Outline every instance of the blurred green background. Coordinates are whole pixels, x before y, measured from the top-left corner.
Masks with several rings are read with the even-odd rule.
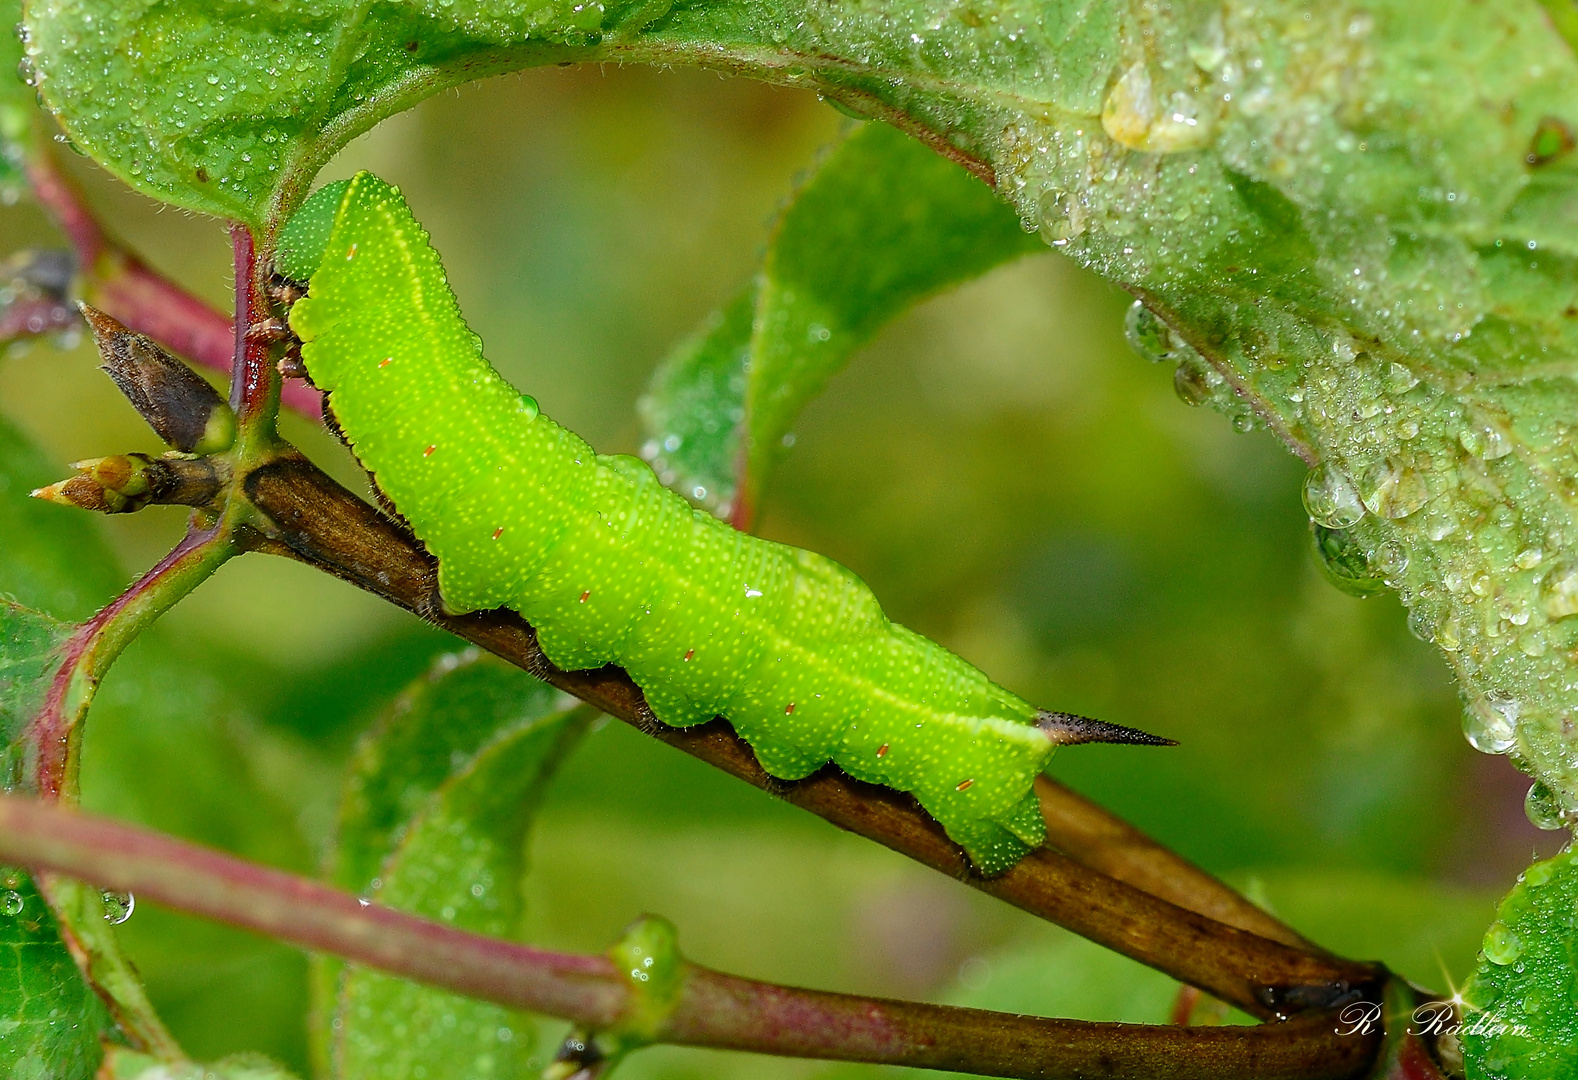
[[[1352,600],[1317,573],[1298,494],[1302,468],[1266,434],[1236,435],[1224,418],[1180,404],[1168,369],[1145,363],[1123,343],[1124,295],[1050,252],[1024,260],[913,312],[880,336],[802,417],[794,452],[768,492],[762,533],[835,556],[870,582],[892,616],[947,644],[1032,701],[1166,734],[1183,745],[1167,752],[1093,746],[1063,751],[1052,772],[1252,894],[1328,947],[1385,961],[1438,989],[1465,976],[1495,900],[1534,852],[1558,846],[1522,819],[1523,781],[1504,760],[1473,755],[1459,735],[1457,695],[1431,649],[1409,637],[1396,599]],[[400,185],[442,252],[463,307],[496,364],[553,416],[610,453],[640,446],[634,403],[659,357],[747,278],[792,179],[847,121],[808,94],[695,73],[608,69],[534,71],[437,97],[358,140],[329,170],[332,177],[366,167]],[[1100,1019],[1163,1020],[1176,985],[807,816],[610,721],[587,739],[554,787],[532,844],[530,940],[549,946],[600,951],[640,912],[669,916],[691,958],[736,973],[805,985]],[[402,686],[457,643],[349,587],[295,565],[257,555],[230,563],[133,650],[108,681],[88,727],[83,777],[89,805],[302,872],[317,868],[331,831],[345,761],[357,735]],[[305,1071],[306,960],[285,947],[143,905],[122,929],[159,1007],[194,1056],[257,1048]],[[0,412],[40,453],[8,446],[10,493],[62,476],[70,459],[159,446],[82,347],[38,346],[0,362]],[[90,522],[40,505],[8,545],[105,546],[119,573],[10,586],[22,600],[77,618],[175,542],[183,521],[173,509]],[[162,210],[72,159],[102,216],[167,274],[220,305],[228,303],[230,253],[222,224]],[[622,1077],[871,1076],[870,1070],[659,1048],[632,1059]],[[0,251],[60,242],[34,207],[0,210]],[[288,420],[285,433],[348,483],[358,482],[341,447],[306,421]]]

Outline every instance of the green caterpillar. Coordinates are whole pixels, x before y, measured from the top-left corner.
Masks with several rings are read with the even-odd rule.
[[[634,457],[598,455],[495,373],[461,316],[436,253],[396,189],[366,172],[318,190],[289,222],[280,239],[275,269],[307,290],[287,315],[309,377],[328,394],[333,419],[379,486],[438,560],[440,593],[452,612],[511,607],[533,624],[546,657],[565,671],[618,663],[640,687],[653,715],[666,726],[689,726],[722,714],[750,744],[767,773],[786,780],[805,777],[830,760],[858,779],[910,792],[985,873],[1001,873],[1044,839],[1044,823],[1031,787],[1057,745],[1091,741],[1166,743],[1142,732],[1032,707],[944,648],[887,619],[870,590],[851,571],[820,555],[740,533],[663,488],[648,465]]]

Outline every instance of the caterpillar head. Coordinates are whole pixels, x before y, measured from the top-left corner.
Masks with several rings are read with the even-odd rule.
[[[310,196],[290,220],[281,234],[275,255],[275,268],[278,274],[292,282],[307,283],[319,267],[340,206],[352,181],[342,180],[325,185]]]

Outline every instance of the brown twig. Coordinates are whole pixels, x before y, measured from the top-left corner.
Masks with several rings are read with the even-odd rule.
[[[1037,850],[999,878],[974,876],[964,855],[907,795],[860,783],[832,768],[788,785],[763,773],[748,745],[719,720],[690,729],[670,729],[654,722],[638,690],[622,671],[611,667],[589,672],[559,672],[542,655],[531,628],[511,611],[442,615],[433,560],[409,533],[340,486],[299,455],[289,453],[250,472],[244,480],[244,495],[267,518],[255,547],[309,563],[417,613],[663,741],[835,823],[1207,991],[1258,1016],[1267,1017],[1327,1006],[1366,990],[1385,976],[1377,966],[1341,960],[1247,932],[1151,895],[1048,849]]]
[[[646,1040],[810,1058],[898,1064],[1006,1077],[1201,1080],[1252,1076],[1260,1080],[1348,1080],[1362,1074],[1380,1046],[1380,1033],[1339,1034],[1329,1014],[1313,1014],[1288,1023],[1252,1027],[1184,1028],[1053,1020],[789,988],[723,974],[682,962],[674,977],[679,988],[645,1036]],[[329,951],[382,970],[517,1008],[564,1017],[595,1030],[619,1029],[649,1005],[608,958],[550,952],[468,933],[368,902],[320,883],[260,866],[139,828],[13,797],[0,797],[0,859],[81,878],[313,949]]]
[[[1169,902],[1238,929],[1312,953],[1328,955],[1325,950],[1312,943],[1236,891],[1097,804],[1046,776],[1038,777],[1035,788],[1047,828],[1047,842],[1084,865]]]

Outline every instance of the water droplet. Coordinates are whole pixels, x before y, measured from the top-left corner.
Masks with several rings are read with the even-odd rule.
[[[1420,380],[1409,368],[1397,362],[1393,362],[1388,365],[1384,378],[1386,389],[1393,394],[1402,394],[1418,385]]]
[[[1136,300],[1126,312],[1124,326],[1126,339],[1131,348],[1142,357],[1153,362],[1160,362],[1168,356],[1171,346],[1169,329],[1140,301]]]
[[[1513,446],[1510,438],[1497,427],[1487,424],[1480,424],[1460,432],[1459,443],[1470,453],[1484,460],[1496,460],[1512,452]]]
[[[1346,529],[1359,522],[1365,514],[1365,508],[1357,492],[1347,478],[1328,464],[1322,463],[1308,473],[1303,484],[1302,494],[1304,505],[1311,519],[1327,529]]]
[[[1491,926],[1484,939],[1483,948],[1485,956],[1493,963],[1503,966],[1513,963],[1521,955],[1522,943],[1514,932],[1503,922],[1499,920]]]
[[[1519,712],[1519,703],[1508,698],[1493,696],[1475,698],[1463,711],[1462,726],[1465,737],[1473,748],[1487,754],[1504,754],[1516,745],[1516,722]]]
[[[1191,358],[1186,358],[1180,362],[1174,374],[1174,389],[1180,399],[1187,405],[1198,406],[1208,401],[1212,398],[1217,387],[1224,381],[1220,375],[1201,362]]]
[[[538,403],[535,398],[529,395],[521,395],[519,400],[518,407],[519,413],[525,416],[527,420],[533,420],[538,416],[540,411]]]
[[[1402,577],[1409,565],[1409,557],[1402,545],[1395,541],[1386,541],[1377,548],[1375,555],[1375,567],[1380,573],[1387,584],[1395,588],[1402,582]]]
[[[1084,234],[1086,211],[1076,195],[1055,190],[1043,192],[1037,203],[1038,228],[1042,239],[1051,246],[1063,247],[1069,240]]]
[[[127,921],[133,914],[135,907],[135,898],[132,893],[104,890],[101,895],[103,905],[104,919],[112,925],[119,925]]]
[[[1429,493],[1424,476],[1395,458],[1389,459],[1367,471],[1362,481],[1363,503],[1371,513],[1393,520],[1405,517],[1421,508],[1428,499]]]
[[[1371,571],[1367,554],[1352,534],[1344,530],[1329,529],[1312,521],[1311,528],[1319,563],[1324,575],[1340,591],[1356,597],[1368,597],[1384,591],[1386,585]]]
[[[1547,614],[1554,619],[1564,618],[1578,613],[1578,566],[1566,560],[1553,565],[1542,583],[1542,604]]]
[[[1554,793],[1544,783],[1536,782],[1529,788],[1524,801],[1525,813],[1531,823],[1543,830],[1555,830],[1563,828],[1566,824],[1564,809]]]
[[[0,900],[0,909],[3,909],[5,915],[13,917],[21,913],[25,905],[25,901],[21,894],[14,890],[7,890]]]
[[[1434,641],[1438,632],[1437,621],[1432,611],[1424,605],[1420,604],[1410,609],[1407,618],[1407,625],[1410,632],[1418,639],[1428,643]]]

